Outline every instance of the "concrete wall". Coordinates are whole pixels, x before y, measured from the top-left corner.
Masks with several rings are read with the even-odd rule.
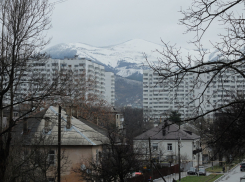
[[[79,169],[83,163],[86,167],[86,165],[93,157],[95,160],[96,156],[96,152],[102,151],[102,146],[94,146],[90,145],[92,146],[68,146],[62,147],[61,153],[65,152],[63,153],[65,154],[61,156],[63,157],[67,157],[67,160],[62,160],[61,162],[61,166],[63,166],[61,169],[61,182],[66,182],[83,181],[79,173],[75,173],[74,170]],[[52,168],[50,169],[55,171],[57,166],[57,158],[55,164]],[[52,178],[52,174],[51,173],[47,173],[47,176]],[[55,154],[57,155],[57,148],[54,148],[52,147],[53,150],[55,150]]]
[[[83,163],[86,166],[93,157],[95,160],[96,155],[96,151],[102,151],[102,146],[68,146],[70,147],[65,147],[61,149],[65,150],[65,155],[69,156],[68,157],[69,164],[67,169],[66,171],[62,173],[62,182],[71,182],[78,181],[82,178],[79,176],[80,175],[73,172],[73,169],[79,169]]]
[[[158,158],[160,154],[161,156],[161,160],[166,159],[166,157],[171,155],[176,156],[178,156],[178,140],[151,140],[152,150],[152,155]],[[194,140],[196,141],[190,140],[181,140],[181,143],[180,154],[183,162],[193,161],[193,166],[197,166],[198,161],[198,155],[193,155],[193,150],[197,149],[197,142],[200,140]],[[149,145],[148,140],[134,140],[134,147],[137,148],[142,148],[143,154],[146,154],[146,152],[149,156]],[[202,155],[200,152],[199,157],[199,164],[202,164]],[[153,150],[153,146],[157,143],[158,144],[158,148],[157,150]],[[168,144],[172,144],[172,150],[168,150]],[[194,145],[193,143],[194,141]]]

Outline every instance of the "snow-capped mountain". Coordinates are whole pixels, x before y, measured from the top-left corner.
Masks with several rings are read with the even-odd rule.
[[[139,39],[134,39],[129,41],[116,45],[104,47],[96,47],[81,43],[77,43],[59,44],[49,48],[45,50],[52,58],[57,58],[62,59],[65,57],[74,57],[75,54],[82,58],[87,58],[97,63],[101,64],[105,66],[106,71],[111,71],[120,76],[133,79],[140,80],[142,79],[142,75],[144,66],[148,66],[147,65],[144,53],[149,61],[157,61],[161,56],[156,50],[162,51],[163,46],[158,44]],[[189,54],[193,55],[197,54],[197,51],[184,49],[181,50],[184,56]],[[216,55],[215,53],[211,55],[213,59]]]

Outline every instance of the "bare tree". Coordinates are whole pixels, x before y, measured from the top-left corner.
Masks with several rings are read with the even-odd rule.
[[[53,7],[48,2],[48,0],[4,0],[0,2],[0,25],[1,29],[0,36],[0,66],[0,124],[0,179],[4,179],[5,174],[9,163],[11,150],[11,142],[12,138],[11,129],[19,119],[37,109],[44,101],[44,100],[57,92],[59,85],[57,81],[58,75],[49,78],[44,75],[38,70],[32,69],[38,64],[43,64],[47,56],[39,53],[49,41],[45,39],[45,31],[50,28],[50,18]],[[16,119],[13,118],[13,109],[15,105],[21,105],[27,105],[28,110]],[[9,111],[8,123],[6,128],[2,128],[3,112],[7,108]],[[29,85],[26,87],[21,87],[25,84]],[[52,79],[51,81],[47,79]]]
[[[102,122],[106,120],[106,117],[109,121],[110,106],[106,100],[101,97],[99,87],[96,80],[84,71],[79,73],[77,69],[67,68],[69,69],[61,69],[60,76],[61,82],[67,83],[62,87],[61,91],[60,96],[57,96],[56,103],[64,107],[72,109],[72,113],[71,114],[75,117],[80,117],[87,120],[92,122],[97,123],[97,121]]]
[[[212,146],[214,152],[219,154],[220,159],[222,159],[222,156],[226,158],[228,162],[232,161],[234,158],[243,156],[244,147],[244,139],[243,134],[244,136],[243,127],[244,129],[245,111],[240,107],[243,107],[243,103],[237,103],[223,110],[219,113],[217,113],[217,115],[214,121],[210,126],[210,130],[209,135],[212,136],[207,139],[208,146]],[[244,98],[239,98],[240,102],[244,102]],[[221,138],[219,137],[222,136]]]
[[[245,69],[244,42],[245,44],[244,30],[245,32],[243,13],[244,1],[238,0],[227,1],[209,0],[193,0],[191,6],[186,10],[182,10],[183,17],[180,21],[181,24],[186,26],[186,33],[195,32],[196,35],[190,43],[196,47],[196,55],[191,55],[183,56],[181,53],[181,48],[178,48],[174,45],[162,41],[164,46],[163,50],[157,50],[161,56],[156,63],[148,61],[148,63],[155,73],[162,78],[158,82],[168,88],[170,92],[174,93],[181,87],[185,88],[185,92],[181,102],[179,97],[175,93],[172,100],[174,102],[179,102],[179,108],[187,108],[189,111],[189,115],[183,119],[186,122],[196,120],[205,117],[205,119],[212,118],[215,113],[223,111],[227,108],[240,104],[240,110],[227,126],[223,130],[213,142],[216,142],[221,139],[225,132],[235,124],[243,111],[245,106],[244,100],[235,99],[240,95],[244,95],[245,75],[244,73]],[[207,61],[210,52],[202,46],[203,37],[208,35],[206,33],[213,24],[220,23],[220,28],[226,31],[219,33],[220,42],[211,42],[213,46],[216,50],[213,54],[217,57],[211,61]],[[195,103],[194,108],[188,105]],[[234,11],[240,8],[241,11]]]
[[[37,136],[39,137],[32,136],[33,138],[32,142],[26,141],[26,138],[20,138],[18,133],[12,141],[8,161],[5,177],[3,181],[7,182],[16,181],[37,181],[35,182],[44,181],[49,181],[50,178],[56,179],[58,174],[57,173],[57,168],[55,164],[57,160],[57,156],[52,153],[55,149],[52,146],[52,144],[55,145],[52,141],[44,136]],[[62,165],[61,166],[61,171],[63,172],[67,170],[67,166],[69,163],[67,156],[64,149],[61,154]],[[48,142],[51,145],[47,145]]]
[[[124,182],[128,176],[130,178],[130,173],[140,169],[141,165],[140,158],[141,157],[133,146],[133,139],[127,139],[122,135],[117,134],[120,133],[114,126],[109,123],[105,126],[108,139],[108,141],[103,143],[103,150],[95,156],[90,159],[83,159],[81,169],[75,169],[75,173],[76,172],[80,173],[82,178],[88,180],[104,181],[109,182],[115,181],[119,180],[120,182]]]

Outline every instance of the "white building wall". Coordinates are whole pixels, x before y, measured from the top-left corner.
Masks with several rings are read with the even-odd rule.
[[[153,156],[158,158],[161,154],[161,158],[159,159],[163,160],[172,155],[174,159],[177,159],[178,153],[178,140],[151,140],[152,149],[152,154]],[[197,166],[198,164],[198,154],[194,155],[193,156],[193,151],[197,149],[199,145],[199,140],[181,140],[180,149],[180,155],[183,156],[187,157],[187,161],[183,161],[182,159],[182,162],[187,162],[192,161],[193,163],[193,167]],[[137,148],[141,148],[141,150],[148,158],[149,156],[149,145],[148,141],[144,140],[134,140],[134,147]],[[202,163],[202,154],[200,151],[199,156],[199,165],[203,164]],[[156,142],[158,144],[158,148],[157,150],[153,150],[153,146]],[[172,150],[168,150],[168,144],[172,144]]]
[[[62,69],[66,70],[70,69],[74,72],[74,76],[78,76],[80,74],[85,73],[86,75],[86,79],[91,78],[95,84],[94,89],[90,91],[96,94],[101,98],[106,100],[109,104],[114,104],[115,95],[115,91],[111,90],[111,92],[106,93],[106,87],[110,88],[115,90],[115,80],[113,79],[114,75],[113,73],[110,73],[110,79],[111,80],[107,81],[106,74],[104,67],[104,66],[98,64],[84,58],[75,58],[71,59],[66,59],[62,60],[56,59],[49,59],[41,64],[37,63],[33,63],[36,64],[32,69],[38,73],[42,74],[47,77],[51,84],[52,82],[52,76]],[[29,85],[24,83],[21,86],[21,90],[24,91],[28,90]]]
[[[194,75],[190,74],[179,84],[178,89],[170,87],[174,84],[172,79],[165,80],[160,76],[152,70],[144,70],[143,75],[143,105],[144,117],[147,118],[157,119],[166,117],[172,111],[178,111],[181,115],[182,118],[187,118],[192,115],[192,111],[195,106],[195,103],[189,103],[194,96],[194,92],[190,91],[192,84],[193,76]],[[188,105],[188,108],[183,106]]]
[[[245,86],[245,83],[243,79],[240,75],[236,75],[232,70],[227,69],[221,74],[223,75],[218,75],[212,80],[210,86],[206,88],[207,83],[208,83],[213,75],[213,73],[207,73],[199,75],[199,79],[198,83],[194,88],[193,82],[196,78],[196,74],[192,73],[188,73],[179,84],[178,88],[171,89],[171,84],[174,88],[173,80],[169,79],[164,80],[162,76],[158,76],[158,74],[153,72],[153,70],[144,70],[143,75],[143,103],[144,117],[147,118],[157,119],[165,117],[172,110],[178,111],[181,115],[182,118],[187,118],[193,116],[202,114],[221,106],[227,101],[229,101],[239,94],[244,96],[245,92],[244,90]],[[213,113],[208,113],[205,117],[213,120]],[[199,97],[201,99],[194,99]],[[190,102],[193,100],[195,102]],[[209,70],[208,66],[206,66]]]
[[[244,80],[241,76],[236,74],[231,70],[227,69],[220,75],[215,76],[208,87],[206,89],[206,83],[208,83],[213,75],[213,73],[207,74],[208,73],[200,75],[200,80],[201,80],[203,84],[202,84],[197,88],[195,88],[195,96],[198,97],[202,95],[201,99],[194,102],[196,106],[200,105],[199,114],[205,113],[214,109],[215,108],[219,107],[235,98],[238,95],[244,95],[244,90],[245,84]],[[206,117],[212,120],[213,118],[213,113],[209,113]],[[210,67],[206,66],[207,69],[210,69]]]
[[[105,95],[106,99],[111,106],[115,106],[115,78],[114,73],[110,72],[105,72]]]

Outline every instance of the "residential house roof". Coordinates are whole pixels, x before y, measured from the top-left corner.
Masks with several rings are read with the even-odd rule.
[[[165,127],[165,135],[163,135],[162,127],[163,128],[165,124],[166,123],[161,123],[163,124],[160,124],[156,127],[152,128],[145,132],[134,138],[134,140],[148,140],[150,136],[151,140],[175,140],[179,138],[181,138],[181,140],[193,140],[198,139],[201,137],[191,132],[181,129],[179,129],[179,126],[175,124],[169,124],[169,125]]]
[[[22,136],[25,140],[26,144],[33,144],[37,138],[41,136],[44,137],[44,143],[42,144],[49,145],[58,145],[58,108],[51,106],[48,108],[43,110],[32,117],[27,118],[28,126],[28,132],[23,134],[23,120],[17,123],[17,126],[13,130],[16,136]],[[98,131],[100,130],[93,128],[96,126],[86,124],[84,120],[79,120],[74,117],[71,117],[71,122],[72,126],[68,130],[66,126],[67,122],[67,116],[66,112],[62,110],[61,115],[61,145],[101,145],[108,138],[103,134],[106,134]],[[45,129],[45,118],[49,118],[48,121],[48,133]]]

